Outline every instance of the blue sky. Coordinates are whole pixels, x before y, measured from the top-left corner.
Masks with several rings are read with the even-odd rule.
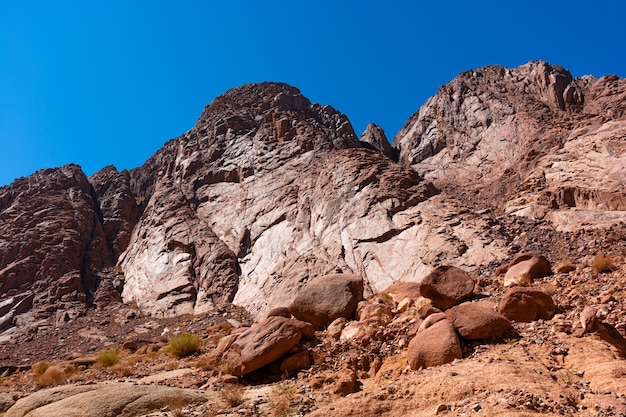
[[[348,115],[358,136],[370,120],[382,126],[390,139],[437,88],[465,70],[491,64],[514,67],[538,58],[568,68],[574,76],[614,74],[626,77],[626,1],[565,2],[537,1],[516,2],[488,1],[324,1],[308,2],[280,1],[63,1],[0,1],[0,186],[43,168],[78,162],[88,175],[111,163],[120,169],[138,167],[167,141],[191,129],[206,104],[228,89],[248,82],[283,81],[298,87],[311,101],[329,104]]]

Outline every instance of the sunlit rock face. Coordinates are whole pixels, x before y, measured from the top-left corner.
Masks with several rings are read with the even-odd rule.
[[[615,76],[573,78],[566,69],[540,61],[535,61],[513,69],[491,66],[465,72],[444,86],[415,113],[396,136],[392,144],[399,149],[399,159],[436,184],[455,185],[474,190],[484,199],[503,206],[506,212],[537,219],[550,220],[558,230],[574,231],[581,227],[604,227],[626,220],[626,146],[624,139],[626,132],[625,102],[626,96],[626,81]]]
[[[0,189],[0,341],[18,329],[46,329],[74,319],[91,308],[102,308],[123,301],[136,304],[144,313],[159,316],[199,313],[231,303],[244,307],[257,319],[272,308],[289,306],[302,286],[315,277],[338,273],[356,274],[363,278],[365,297],[400,281],[418,282],[439,265],[459,266],[474,276],[492,278],[494,269],[520,251],[535,251],[553,258],[605,248],[620,242],[626,220],[625,174],[626,82],[615,76],[574,78],[562,68],[538,60],[513,69],[491,66],[465,72],[441,88],[407,122],[389,148],[384,131],[372,123],[358,140],[347,117],[330,106],[311,103],[294,87],[277,83],[250,84],[230,90],[207,106],[193,129],[169,142],[142,166],[126,172],[107,167],[88,178],[77,165],[43,170]]]

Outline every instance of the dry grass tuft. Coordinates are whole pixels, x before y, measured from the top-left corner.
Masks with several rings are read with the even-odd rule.
[[[60,385],[64,383],[66,379],[65,374],[56,366],[49,366],[44,373],[36,378],[36,382],[39,387],[50,387]]]
[[[600,254],[593,258],[592,267],[593,270],[598,273],[608,273],[612,272],[617,269],[614,263],[612,258]]]
[[[295,411],[291,404],[296,395],[294,388],[286,383],[281,383],[274,387],[270,394],[270,400],[271,408],[274,412],[273,416],[280,417],[288,417],[294,415]]]
[[[201,347],[200,339],[197,335],[185,333],[177,336],[172,337],[169,341],[169,350],[172,355],[179,358],[191,355],[200,351]]]
[[[106,350],[98,353],[97,356],[96,363],[104,367],[109,367],[114,365],[118,363],[120,359],[119,354],[116,350]]]
[[[46,362],[36,362],[31,368],[33,372],[36,376],[40,376],[44,374],[46,370],[50,367],[50,364]]]
[[[244,400],[244,389],[240,386],[229,386],[220,392],[221,398],[227,403],[229,407],[235,407],[243,404]]]

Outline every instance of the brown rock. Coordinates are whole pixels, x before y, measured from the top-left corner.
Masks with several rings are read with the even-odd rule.
[[[329,336],[335,339],[339,339],[340,336],[342,331],[348,322],[347,318],[341,317],[340,317],[335,320],[328,326],[326,330]]]
[[[528,286],[532,284],[533,279],[547,276],[552,273],[550,262],[542,255],[530,253],[526,253],[517,256],[509,265],[504,278],[504,287],[518,286]]]
[[[547,319],[551,318],[556,309],[554,302],[548,294],[533,288],[521,287],[513,287],[508,290],[503,297],[498,306],[498,311],[509,320],[519,322],[528,322],[533,321],[539,318],[543,319]]]
[[[442,320],[420,332],[410,341],[407,352],[407,360],[411,369],[416,369],[442,365],[451,362],[455,359],[462,357],[462,352],[459,340],[451,323],[447,320]]]
[[[311,358],[309,352],[305,350],[306,351],[301,351],[291,355],[287,356],[281,361],[280,370],[289,374],[302,369],[308,368],[311,364]]]
[[[394,301],[394,302],[398,303],[404,299],[408,298],[412,300],[416,300],[422,297],[419,288],[420,288],[420,284],[416,282],[398,282],[391,285],[384,290],[383,293],[390,295]]]
[[[369,123],[359,139],[364,146],[375,150],[381,153],[391,159],[396,159],[395,153],[390,144],[382,128],[374,123]]]
[[[284,317],[287,318],[291,318],[291,313],[290,313],[288,308],[286,307],[276,307],[268,312],[267,317],[278,316]]]
[[[501,314],[487,308],[479,306],[474,303],[466,302],[453,307],[447,311],[450,320],[460,336],[467,340],[496,339],[502,337],[511,327],[509,320]]]
[[[374,301],[370,300],[368,301],[363,301],[359,302],[357,307],[356,314],[356,318],[361,321],[370,320],[368,319],[376,318],[379,325],[385,325],[392,321],[393,316],[391,307],[387,304],[381,303]]]
[[[472,296],[474,287],[474,282],[468,273],[459,268],[451,266],[440,266],[434,270],[421,281],[420,286],[420,292],[423,296],[432,300],[433,306],[443,310],[447,309],[463,301],[468,299]]]
[[[336,274],[316,278],[307,283],[300,291],[288,309],[294,317],[312,324],[318,329],[322,329],[341,316],[349,319],[353,317],[358,303],[363,298],[363,281],[360,276],[347,274]]]
[[[254,325],[237,335],[228,336],[222,339],[216,350],[216,354],[223,352],[222,359],[226,363],[228,372],[236,376],[241,376],[258,369],[273,362],[282,356],[298,343],[302,335],[299,326],[295,325],[294,320],[277,316],[271,317],[260,323]]]

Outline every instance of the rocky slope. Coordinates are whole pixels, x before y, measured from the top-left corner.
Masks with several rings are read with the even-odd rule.
[[[276,83],[248,85],[230,90],[207,106],[193,129],[169,142],[142,166],[122,173],[109,166],[88,179],[76,165],[40,171],[0,189],[0,368],[6,375],[47,357],[73,359],[130,340],[137,344],[157,345],[173,331],[205,332],[206,350],[235,326],[229,341],[266,339],[241,323],[263,322],[269,312],[286,318],[269,320],[291,330],[289,355],[278,368],[309,358],[310,370],[299,374],[315,390],[337,383],[337,394],[359,390],[359,380],[365,393],[326,408],[324,396],[315,394],[299,410],[350,415],[376,409],[387,415],[433,413],[428,407],[444,404],[440,412],[489,410],[496,415],[524,415],[524,401],[533,406],[527,410],[571,414],[611,398],[611,410],[622,410],[624,393],[616,388],[604,396],[598,387],[623,377],[600,372],[591,383],[573,382],[596,371],[579,360],[590,352],[605,352],[597,360],[621,370],[623,351],[602,339],[613,330],[624,333],[624,257],[626,253],[625,122],[626,81],[615,76],[572,78],[566,69],[538,61],[512,69],[492,66],[465,72],[444,86],[410,118],[389,147],[384,131],[372,123],[358,140],[346,116],[331,107],[310,103],[296,88]],[[475,301],[493,310],[504,296],[498,273],[518,252],[535,251],[552,260],[577,262],[577,272],[546,277],[539,283],[553,294],[561,317],[543,318],[531,325],[516,325],[505,346],[455,342],[454,356],[464,361],[455,369],[413,371],[405,367],[409,334],[415,334],[419,309],[383,295],[373,299],[378,316],[357,312],[361,319],[311,335],[288,318],[299,291],[320,276],[345,273],[362,280],[365,299],[397,283],[421,282],[436,266],[459,266],[476,282]],[[450,391],[425,385],[432,398],[416,398],[415,379],[423,372],[442,387],[449,376],[477,374],[485,362],[499,365],[480,374],[484,381],[496,381],[511,370],[506,355],[518,361],[534,360],[521,374],[530,381],[533,372],[546,376],[523,392],[506,385],[494,393],[482,385],[465,383]],[[569,337],[588,303],[601,322],[593,340],[603,348],[590,348],[589,340]],[[204,373],[192,378],[197,385],[222,389],[222,370],[198,364]],[[608,254],[615,263],[604,275],[588,267],[597,254]],[[563,345],[579,353],[573,363],[552,363]],[[244,350],[216,347],[240,370]],[[597,398],[590,402],[569,398],[569,391]],[[446,324],[447,333],[455,340],[460,331]],[[386,377],[394,379],[393,393],[383,384]],[[89,377],[99,381],[112,376],[96,372]],[[566,369],[568,382],[554,384]],[[260,413],[264,407],[256,403],[249,413]],[[551,400],[534,401],[549,390]],[[241,381],[256,384],[258,375]],[[30,379],[21,395],[33,389]]]
[[[626,81],[610,75],[597,79],[590,76],[574,79],[566,69],[537,60],[513,69],[492,66],[465,72],[441,88],[406,124],[396,136],[392,144],[400,150],[400,161],[413,167],[426,178],[442,184],[452,184],[471,189],[490,201],[503,207],[507,212],[551,221],[557,229],[571,231],[584,227],[603,227],[626,220],[625,170],[626,160],[625,146],[626,122],[623,103],[626,98]]]

